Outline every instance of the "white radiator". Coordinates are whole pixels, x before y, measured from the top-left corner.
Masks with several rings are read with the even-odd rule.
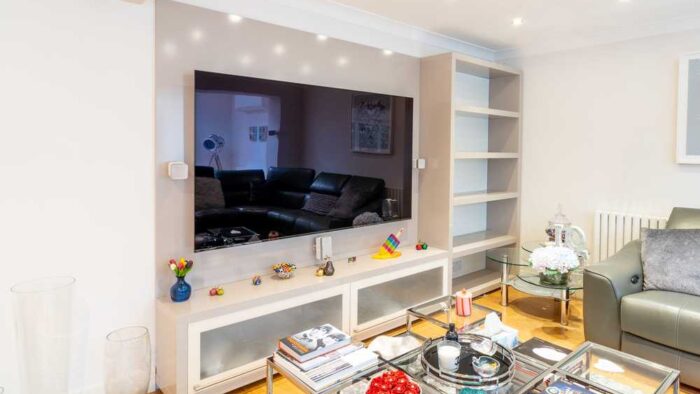
[[[643,228],[661,229],[665,228],[667,219],[662,217],[602,211],[597,211],[595,215],[592,261],[595,262],[602,261],[613,255],[629,242],[640,238],[641,230]]]

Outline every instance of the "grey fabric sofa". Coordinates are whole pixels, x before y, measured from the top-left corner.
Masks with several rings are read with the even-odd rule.
[[[655,290],[643,291],[643,278],[640,241],[632,241],[611,258],[599,264],[589,266],[584,272],[584,327],[586,340],[594,342],[632,354],[677,369],[681,371],[681,382],[696,387],[700,387],[700,297],[687,294]],[[700,229],[700,209],[674,208],[667,224],[667,228],[680,229]],[[700,261],[695,261],[688,264],[700,264]]]

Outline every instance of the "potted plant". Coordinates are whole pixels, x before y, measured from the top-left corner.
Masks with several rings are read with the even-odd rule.
[[[529,259],[530,265],[539,272],[540,278],[540,282],[545,285],[553,285],[558,286],[567,284],[568,280],[569,272],[574,270],[580,266],[580,262],[577,255],[572,249],[560,246],[549,246],[538,248],[533,251]]]
[[[191,285],[185,281],[185,277],[191,270],[193,266],[193,261],[182,258],[178,261],[171,259],[168,264],[170,269],[174,272],[177,279],[176,283],[170,288],[170,297],[173,302],[182,302],[188,300],[191,295]]]

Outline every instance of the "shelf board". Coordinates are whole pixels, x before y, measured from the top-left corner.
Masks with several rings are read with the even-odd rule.
[[[464,73],[473,75],[484,78],[495,78],[507,76],[519,76],[520,72],[516,69],[502,64],[492,62],[461,54],[455,54],[456,66],[456,71],[460,73]]]
[[[469,274],[453,278],[452,283],[453,292],[462,289],[466,289],[471,292],[473,296],[477,296],[498,288],[500,286],[501,276],[500,272],[488,269],[481,269],[483,270],[476,271]]]
[[[458,113],[462,113],[471,115],[482,116],[490,118],[511,118],[516,119],[520,117],[519,112],[509,111],[497,109],[467,105],[456,105],[454,110]]]
[[[454,158],[459,160],[460,159],[516,159],[520,157],[520,154],[515,152],[455,152]]]
[[[452,257],[456,258],[484,251],[517,243],[517,238],[511,235],[488,230],[485,231],[461,235],[453,237]]]
[[[519,192],[478,192],[474,193],[456,193],[453,197],[453,206],[466,205],[487,202],[491,201],[495,201],[518,198]]]

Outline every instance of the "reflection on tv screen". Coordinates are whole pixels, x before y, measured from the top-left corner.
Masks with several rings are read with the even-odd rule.
[[[403,97],[196,71],[195,78],[195,250],[199,251],[398,220],[409,219],[411,214],[411,190],[413,98]]]

